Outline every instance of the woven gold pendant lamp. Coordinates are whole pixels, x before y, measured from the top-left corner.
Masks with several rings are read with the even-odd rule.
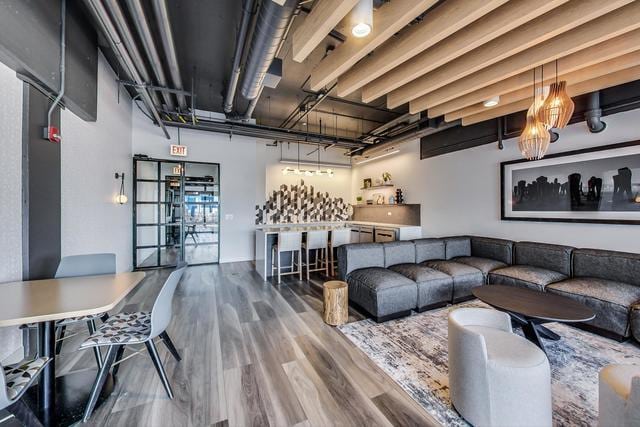
[[[537,119],[550,128],[562,128],[566,127],[573,114],[575,106],[573,101],[568,95],[566,91],[566,81],[557,81],[558,74],[557,67],[557,59],[556,61],[556,82],[551,84],[549,94],[540,108],[537,114]]]
[[[534,68],[533,93],[533,102],[527,113],[526,125],[518,141],[518,146],[522,156],[529,160],[537,160],[543,158],[549,147],[551,138],[547,127],[538,118],[541,106],[543,105],[541,96],[536,93],[535,82],[535,70]]]

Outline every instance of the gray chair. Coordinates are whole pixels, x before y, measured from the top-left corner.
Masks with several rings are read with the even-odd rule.
[[[532,426],[540,427],[552,425],[551,375],[548,359],[542,350],[524,338],[512,333],[511,321],[508,314],[496,310],[480,308],[460,308],[449,313],[448,324],[448,358],[450,399],[455,409],[471,424],[477,426]]]
[[[95,254],[91,254],[67,256],[62,258],[55,274],[55,278],[63,278],[100,275],[112,274],[116,274],[116,255],[112,253],[99,253]],[[67,318],[56,321],[57,334],[56,343],[56,354],[60,353],[65,339],[71,337],[66,335],[67,326],[81,322],[86,322],[88,330],[90,335],[96,332],[96,320],[100,319],[104,322],[108,317],[108,313],[100,313],[98,314]],[[98,366],[102,367],[102,358],[99,349],[95,348],[94,353]],[[37,328],[37,324],[28,324],[28,328]]]
[[[98,374],[85,410],[83,421],[87,422],[93,411],[110,369],[113,365],[113,375],[116,376],[126,345],[144,344],[152,360],[169,398],[173,400],[173,393],[153,340],[157,337],[160,337],[176,360],[182,360],[166,331],[172,316],[172,300],[177,286],[187,266],[187,263],[180,263],[166,280],[155,301],[151,312],[121,313],[110,318],[98,328],[98,330],[81,345],[81,349],[104,347],[108,348],[103,365]]]
[[[45,366],[52,360],[43,356],[35,359],[25,360],[17,364],[6,366],[0,365],[0,410],[5,409],[12,414],[23,424],[29,426],[37,426],[41,425],[36,416],[26,404],[20,400],[23,395],[26,391],[36,379]]]
[[[329,260],[332,278],[336,274],[335,270],[338,263],[336,256],[336,252],[338,248],[351,242],[351,228],[339,228],[331,231],[331,237],[329,243]]]

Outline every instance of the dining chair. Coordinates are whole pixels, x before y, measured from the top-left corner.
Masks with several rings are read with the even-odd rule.
[[[340,228],[331,230],[331,235],[329,243],[329,261],[331,269],[331,275],[335,277],[335,270],[337,262],[335,253],[338,247],[347,244],[351,243],[351,228]]]
[[[306,232],[306,240],[302,245],[306,256],[301,265],[306,268],[306,276],[308,282],[310,278],[310,272],[323,271],[328,276],[329,267],[328,258],[328,230],[314,230]],[[310,255],[310,251],[315,251],[314,262],[311,264]],[[311,268],[313,264],[313,269]]]
[[[107,347],[103,365],[99,371],[84,413],[83,422],[87,422],[91,415],[112,366],[116,376],[126,345],[144,344],[150,356],[169,398],[173,400],[173,393],[165,371],[153,340],[157,337],[161,338],[174,358],[179,362],[182,359],[166,331],[172,316],[172,300],[177,286],[188,264],[181,262],[166,280],[157,296],[153,306],[151,312],[120,313],[110,318],[99,327],[97,331],[81,344],[80,349]]]
[[[112,253],[97,253],[93,254],[76,255],[63,257],[60,261],[55,274],[56,279],[63,278],[100,275],[116,274],[116,255]],[[71,337],[66,335],[67,326],[82,322],[86,322],[88,330],[90,335],[96,332],[96,320],[99,319],[104,322],[109,316],[106,312],[105,313],[67,318],[56,321],[56,354],[60,354],[65,339]],[[99,349],[95,347],[94,354],[98,367],[102,367],[102,357]],[[30,328],[37,328],[37,323],[26,325]]]
[[[20,399],[26,391],[36,379],[45,366],[49,363],[51,359],[46,357],[38,357],[34,359],[24,360],[17,364],[5,366],[0,365],[0,410],[5,409],[12,414],[19,421],[23,424],[29,426],[40,426],[41,424],[30,408]]]
[[[302,233],[300,232],[286,231],[288,232],[279,232],[277,242],[272,247],[272,273],[277,270],[277,280],[279,285],[281,282],[281,276],[284,275],[298,274],[301,281],[302,279],[302,262],[301,258],[302,240]],[[287,252],[291,252],[291,265],[282,267],[281,260],[281,254]],[[286,273],[282,273],[283,268],[291,269]],[[295,262],[296,255],[297,253],[298,260],[297,264]],[[298,270],[293,269],[297,265]]]

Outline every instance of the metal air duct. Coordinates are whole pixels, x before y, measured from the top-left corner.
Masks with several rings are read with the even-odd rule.
[[[264,0],[258,13],[256,26],[249,50],[241,88],[242,95],[249,100],[257,98],[260,92],[265,75],[276,54],[297,4],[297,0],[286,0],[282,6],[271,0]]]
[[[241,71],[241,63],[242,55],[251,18],[254,0],[244,0],[243,7],[243,14],[240,29],[237,37],[233,63],[232,73],[227,90],[223,108],[225,113],[231,113],[233,110],[233,105],[238,82]]]
[[[585,120],[589,130],[592,133],[598,133],[604,131],[606,127],[606,123],[601,121],[602,114],[602,110],[600,108],[600,91],[595,91],[588,95],[587,105],[587,109],[584,114]]]

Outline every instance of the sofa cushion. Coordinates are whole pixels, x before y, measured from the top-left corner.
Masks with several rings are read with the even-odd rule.
[[[497,260],[505,264],[510,265],[513,263],[513,248],[514,242],[509,240],[481,237],[471,237],[471,256],[476,257]]]
[[[379,243],[355,243],[353,244],[348,244],[338,247],[338,267],[341,280],[345,280],[349,273],[355,270],[371,267],[384,267],[384,251],[383,246]]]
[[[416,256],[415,253],[415,246],[413,242],[407,241],[396,241],[392,242],[388,242],[382,243],[384,251],[385,261],[385,267],[392,266],[398,264],[415,263]]]
[[[449,260],[435,260],[431,261],[426,261],[420,264],[440,271],[447,274],[453,278],[453,296],[452,301],[456,302],[470,297],[472,294],[471,290],[476,287],[484,284],[484,277],[482,271],[465,264]]]
[[[486,279],[490,271],[505,267],[508,265],[503,262],[494,259],[472,256],[469,257],[463,257],[455,258],[454,261],[468,265],[481,271]]]
[[[567,276],[559,272],[532,266],[526,265],[514,265],[498,269],[490,272],[488,278],[488,283],[506,285],[527,288],[540,291],[544,291],[545,287],[549,284],[567,279]]]
[[[630,320],[631,331],[636,341],[640,342],[640,302],[636,303],[631,309]]]
[[[352,271],[348,276],[347,281],[349,288],[349,299],[359,305],[374,316],[379,317],[387,316],[416,308],[417,304],[417,286],[415,282],[396,272],[380,267],[371,267]]]
[[[441,260],[445,259],[445,243],[443,239],[429,238],[421,239],[414,240],[416,255],[416,263],[421,263],[430,260]]]
[[[557,283],[551,284],[545,288],[547,292],[566,296],[579,302],[589,307],[595,311],[596,317],[587,323],[624,337],[630,336],[629,318],[631,308],[635,302],[640,301],[640,287],[620,282],[596,278],[573,278]]]
[[[388,268],[416,282],[418,287],[418,300],[417,305],[418,309],[437,306],[451,301],[453,288],[453,278],[447,274],[423,265],[411,264],[399,264]]]
[[[531,242],[518,242],[514,244],[515,252],[515,257],[514,264],[521,265],[527,265],[553,271],[559,272],[567,276],[571,276],[571,256],[573,247],[557,245]]]
[[[573,275],[576,277],[592,277],[621,282],[630,284],[640,286],[640,254],[591,249],[576,249],[573,253]]]
[[[471,256],[471,241],[470,237],[464,236],[457,237],[448,237],[444,239],[445,243],[445,259],[449,260],[458,257],[467,256]]]

